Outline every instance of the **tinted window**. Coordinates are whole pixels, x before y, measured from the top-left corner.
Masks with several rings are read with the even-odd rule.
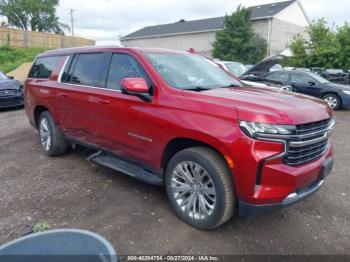
[[[310,77],[304,74],[298,73],[291,73],[291,82],[298,83],[306,84],[307,83],[310,81],[312,81],[314,80]]]
[[[266,78],[270,80],[272,80],[284,82],[288,82],[288,72],[286,71],[277,71],[279,72],[274,72],[269,74]]]
[[[76,56],[72,64],[72,72],[66,81],[73,83],[89,86],[101,86],[100,79],[105,65],[104,61],[104,57],[102,53],[96,53],[92,54],[80,54]]]
[[[33,78],[48,79],[55,68],[60,58],[61,57],[47,57],[43,58],[38,58],[35,62],[29,74],[29,78]]]
[[[109,70],[106,88],[116,90],[120,90],[120,83],[122,79],[127,78],[144,78],[150,86],[150,81],[147,75],[141,66],[136,59],[129,55],[123,54],[113,54],[111,64]]]

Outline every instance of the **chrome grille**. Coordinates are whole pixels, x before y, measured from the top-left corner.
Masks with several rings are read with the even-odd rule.
[[[330,133],[333,128],[335,123],[333,119],[328,119],[322,121],[311,123],[299,125],[296,126],[296,135],[293,135],[287,142],[287,151],[284,157],[284,162],[289,165],[300,165],[316,159],[324,155],[328,148],[329,144],[329,139]]]

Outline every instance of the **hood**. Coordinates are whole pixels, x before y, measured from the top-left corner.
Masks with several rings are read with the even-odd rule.
[[[11,79],[7,79],[5,80],[0,80],[0,90],[11,89],[19,89],[20,87],[20,82],[16,80]]]
[[[276,56],[271,56],[266,58],[259,62],[241,76],[245,76],[252,75],[259,77],[265,76],[270,70],[273,66],[282,62],[286,57],[283,55],[274,55]]]
[[[227,88],[215,89],[201,92],[201,99],[220,104],[224,104],[236,109],[240,120],[252,121],[261,123],[282,124],[302,124],[319,121],[330,118],[332,115],[332,111],[329,107],[326,102],[306,95],[276,91],[268,88],[240,87],[235,88]]]

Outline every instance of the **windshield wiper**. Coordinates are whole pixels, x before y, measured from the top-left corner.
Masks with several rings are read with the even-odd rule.
[[[206,88],[199,86],[195,86],[197,87],[186,88],[182,90],[192,91],[196,91],[199,92],[209,90],[211,90],[211,88]]]
[[[241,87],[239,85],[235,84],[230,84],[230,85],[219,87],[222,88],[228,88],[237,87]]]

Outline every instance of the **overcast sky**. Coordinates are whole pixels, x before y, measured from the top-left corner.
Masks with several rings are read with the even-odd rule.
[[[266,3],[279,2],[275,0],[203,0],[199,1],[181,0],[73,0],[60,0],[60,5],[58,9],[58,15],[61,21],[70,25],[69,9],[74,9],[75,27],[75,35],[97,40],[97,45],[118,44],[119,36],[128,34],[145,26],[175,22],[181,19],[189,20],[213,17],[232,13],[239,3],[245,6],[257,5]],[[350,9],[350,0],[301,0],[309,16],[312,20],[325,17],[327,21],[341,25],[346,21],[350,21],[349,15]]]

